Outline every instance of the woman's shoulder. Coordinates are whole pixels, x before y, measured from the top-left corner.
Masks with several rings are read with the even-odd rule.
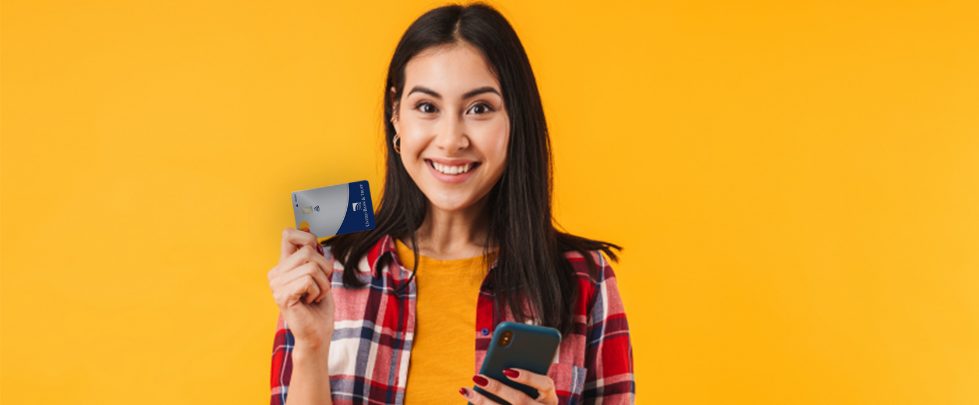
[[[599,284],[610,277],[614,277],[614,273],[609,262],[601,250],[591,250],[586,252],[587,256],[576,250],[570,250],[564,252],[565,259],[570,262],[579,279],[586,280],[593,284]]]
[[[577,276],[579,291],[579,299],[589,313],[593,310],[595,305],[599,303],[599,297],[603,295],[618,295],[617,280],[611,265],[601,250],[594,250],[586,251],[587,256],[578,251],[571,250],[564,253],[565,258],[570,262]],[[594,267],[589,265],[590,260]]]
[[[617,256],[614,252],[623,249],[616,244],[562,232],[557,234],[558,244],[565,257],[570,263],[581,280],[586,280],[595,286],[603,283],[614,275],[608,259],[617,260]]]

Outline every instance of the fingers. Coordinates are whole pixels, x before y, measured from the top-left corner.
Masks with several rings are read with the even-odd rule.
[[[302,264],[309,262],[314,262],[321,266],[323,272],[328,276],[332,273],[333,268],[329,260],[315,249],[305,245],[298,250],[292,253],[290,256],[283,260],[269,272],[269,277],[270,281],[276,277]]]
[[[459,389],[459,393],[471,403],[474,405],[499,405],[499,403],[489,399],[481,394],[472,389],[463,387]]]
[[[531,372],[523,369],[514,368],[504,369],[503,373],[511,380],[534,388],[538,390],[541,395],[535,400],[547,403],[545,399],[549,397],[557,398],[556,391],[553,379],[547,376]]]
[[[292,228],[285,228],[282,235],[282,239],[280,259],[280,263],[290,256],[299,248],[303,246],[309,246],[315,250],[318,249],[321,251],[320,245],[315,235],[311,233],[302,231]]]
[[[270,288],[274,291],[278,288],[291,282],[296,279],[307,276],[312,277],[313,281],[317,284],[319,294],[311,296],[311,300],[317,301],[321,299],[325,296],[327,291],[331,288],[329,279],[326,273],[321,268],[322,265],[312,261],[306,263],[300,264],[291,270],[284,273],[270,281]],[[303,248],[308,250],[308,247]]]
[[[312,302],[312,297],[319,296],[320,290],[313,278],[309,276],[303,276],[292,281],[277,289],[273,295],[278,306],[283,309],[296,305],[301,301],[303,294],[307,294],[307,303]]]
[[[514,405],[533,404],[537,402],[522,392],[506,385],[490,377],[481,374],[473,377],[474,382],[482,389]],[[494,404],[498,403],[473,390],[467,390],[472,396],[467,398],[476,405],[485,404]]]

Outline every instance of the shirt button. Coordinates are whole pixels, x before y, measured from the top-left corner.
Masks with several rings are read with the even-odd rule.
[[[481,331],[482,335],[486,336],[487,335],[489,334],[489,330],[487,328],[483,328]]]

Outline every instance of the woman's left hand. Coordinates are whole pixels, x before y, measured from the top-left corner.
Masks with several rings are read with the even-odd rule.
[[[508,386],[498,381],[481,374],[473,377],[474,382],[482,389],[499,397],[514,405],[535,404],[558,405],[558,399],[553,380],[548,376],[534,373],[526,370],[512,368],[503,371],[505,375],[511,380],[537,389],[540,395],[535,399],[528,396],[524,393]],[[469,388],[462,388],[458,391],[468,400],[475,405],[492,405],[498,403]]]

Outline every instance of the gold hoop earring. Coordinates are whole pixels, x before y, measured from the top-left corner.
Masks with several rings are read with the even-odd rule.
[[[399,154],[401,153],[400,144],[400,137],[397,133],[392,140],[393,148],[394,146],[395,151]]]

